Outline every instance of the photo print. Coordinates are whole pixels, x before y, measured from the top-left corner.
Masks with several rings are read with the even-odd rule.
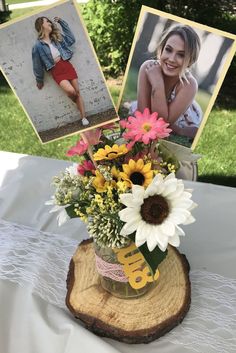
[[[152,112],[157,112],[159,116],[164,118],[170,125],[172,132],[168,139],[173,142],[192,149],[195,147],[208,117],[234,54],[236,46],[235,36],[179,17],[143,6],[139,18],[126,70],[122,88],[118,103],[118,110],[121,119],[134,114],[136,110],[143,111],[146,107]]]
[[[76,5],[73,1],[64,1],[25,18],[8,22],[0,26],[0,68],[14,92],[18,98],[35,131],[42,143],[44,143],[110,123],[119,119],[94,50]]]

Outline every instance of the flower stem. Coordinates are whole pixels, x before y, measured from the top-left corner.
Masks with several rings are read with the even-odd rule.
[[[82,138],[84,142],[88,144],[88,153],[90,157],[90,158],[93,163],[95,167],[96,168],[97,168],[97,164],[94,159],[93,156],[91,145],[89,143],[86,137],[82,132],[81,134],[81,138]]]

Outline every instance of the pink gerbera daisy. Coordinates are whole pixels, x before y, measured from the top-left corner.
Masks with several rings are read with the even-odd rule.
[[[90,161],[85,160],[81,163],[83,164],[78,165],[77,170],[79,174],[83,175],[86,173],[84,172],[91,171],[91,172],[95,171],[95,167],[93,163]]]
[[[165,122],[163,118],[158,118],[158,114],[155,112],[151,114],[148,108],[145,108],[143,113],[136,111],[135,113],[135,117],[131,116],[128,117],[127,122],[122,124],[127,130],[123,135],[125,139],[137,142],[142,142],[147,145],[150,141],[155,140],[159,138],[164,138],[168,136],[172,130],[168,128],[169,124]]]
[[[69,149],[66,154],[67,156],[82,155],[86,152],[88,148],[88,144],[81,140],[79,140],[76,145]]]

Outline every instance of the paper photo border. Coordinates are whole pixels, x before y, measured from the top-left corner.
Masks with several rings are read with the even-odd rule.
[[[194,150],[200,137],[208,118],[216,99],[226,74],[236,51],[236,35],[207,26],[172,14],[168,13],[143,5],[140,12],[135,33],[134,36],[126,68],[119,97],[117,104],[117,111],[119,112],[120,107],[124,92],[134,52],[138,37],[140,33],[140,29],[143,23],[143,19],[146,12],[152,14],[168,19],[166,20],[172,20],[182,24],[197,28],[201,30],[216,34],[217,35],[232,39],[232,44],[222,68],[220,76],[214,88],[213,93],[210,98],[205,112],[204,113],[202,121],[199,127],[195,137],[190,148],[192,150]]]
[[[73,3],[82,26],[89,45],[96,61],[106,88],[113,107],[116,114],[116,117],[99,124],[87,127],[83,129],[70,133],[64,135],[44,142],[41,138],[37,130],[24,105],[21,101],[16,92],[11,82],[8,78],[0,64],[0,70],[7,82],[18,101],[29,121],[31,125],[41,144],[45,144],[66,138],[72,136],[77,135],[86,131],[92,130],[96,128],[101,127],[120,120],[117,109],[112,97],[108,86],[98,58],[87,29],[82,16],[78,8],[76,0],[61,0],[57,2],[39,9],[37,9],[27,14],[20,16],[16,18],[0,24],[0,29],[8,27],[15,23],[20,22],[31,17],[46,11],[57,7],[63,4],[69,3]]]

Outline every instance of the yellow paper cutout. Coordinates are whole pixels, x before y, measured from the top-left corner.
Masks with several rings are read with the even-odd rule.
[[[157,269],[155,274],[153,278],[142,254],[138,250],[135,244],[133,242],[131,245],[125,248],[117,249],[113,249],[117,256],[117,260],[123,265],[123,269],[126,276],[127,277],[132,288],[136,289],[140,289],[144,287],[148,282],[152,282],[158,279],[159,275],[159,270]]]

